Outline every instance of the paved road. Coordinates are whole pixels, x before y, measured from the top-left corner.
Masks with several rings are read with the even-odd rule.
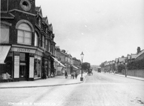
[[[11,89],[1,89],[0,92],[0,106],[144,106],[144,81],[141,81],[127,78],[118,76],[116,75],[104,73],[100,73],[94,72],[94,76],[87,76],[86,80],[84,83],[80,84],[63,86],[49,87],[35,88],[31,88]]]
[[[115,75],[102,73],[94,73],[94,75],[92,76],[88,76],[86,82],[76,88],[75,89],[67,99],[67,103],[63,106],[144,106],[144,82],[142,81],[135,80],[126,78],[124,77],[120,77]]]

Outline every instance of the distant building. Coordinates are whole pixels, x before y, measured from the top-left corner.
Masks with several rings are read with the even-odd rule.
[[[144,50],[143,50],[139,52],[136,57],[136,60],[140,60],[144,59]]]

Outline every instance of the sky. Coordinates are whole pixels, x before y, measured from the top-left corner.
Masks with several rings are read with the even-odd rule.
[[[93,65],[98,65],[105,61],[110,61],[122,56],[127,56],[127,54],[133,54],[137,52],[138,45],[142,49],[144,49],[144,0],[36,0],[36,6],[41,6],[43,17],[47,16],[49,23],[52,23],[53,27],[53,31],[55,35],[54,41],[56,42],[56,46],[58,46],[62,49],[66,50],[70,54],[78,59],[81,59],[80,55],[82,51],[84,54],[84,62],[88,62]]]

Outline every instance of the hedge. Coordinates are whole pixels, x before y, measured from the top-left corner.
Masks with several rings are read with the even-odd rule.
[[[137,60],[135,60],[128,63],[127,67],[129,70],[138,69],[144,69],[144,59],[140,60],[135,61]]]

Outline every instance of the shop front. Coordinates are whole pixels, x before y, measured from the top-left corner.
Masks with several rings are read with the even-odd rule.
[[[13,79],[17,81],[22,80],[34,80],[34,61],[35,49],[23,47],[12,47],[11,50],[12,53],[13,51]]]
[[[63,74],[63,70],[66,66],[63,64],[56,58],[52,56],[51,57],[53,58],[54,62],[55,75],[62,75]]]
[[[34,58],[34,79],[38,79],[42,78],[42,61],[43,51],[39,50],[36,50],[36,52]]]
[[[12,68],[12,53],[10,53],[10,50],[11,46],[9,45],[0,45],[0,82],[6,79],[6,78],[3,77],[7,74],[5,73],[9,73],[11,76],[12,72],[11,70]]]
[[[48,52],[44,52],[43,57],[43,72],[44,78],[49,78],[50,76],[50,67],[51,69],[50,64],[50,54]]]

